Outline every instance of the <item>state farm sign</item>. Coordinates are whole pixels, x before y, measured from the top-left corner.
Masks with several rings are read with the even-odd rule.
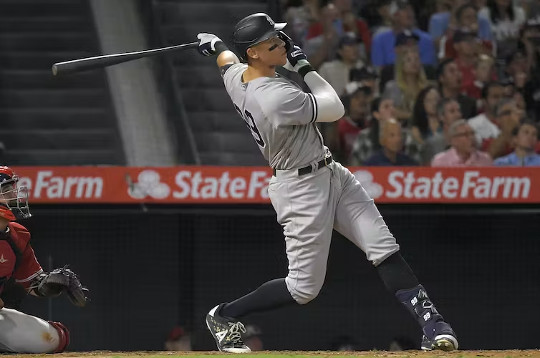
[[[390,199],[404,198],[409,199],[473,199],[477,200],[484,199],[527,199],[529,195],[531,186],[531,179],[527,176],[489,176],[483,175],[477,170],[464,170],[457,176],[449,175],[443,176],[442,171],[437,171],[428,176],[424,175],[418,175],[412,171],[407,172],[396,170],[389,174],[387,180],[389,188],[386,192],[386,197]]]
[[[30,199],[32,203],[138,203],[142,202],[170,204],[181,203],[269,203],[267,188],[271,175],[271,169],[263,167],[241,167],[181,166],[172,167],[14,167],[21,178],[20,184],[29,187]],[[540,203],[540,168],[468,168],[378,167],[374,168],[350,168],[371,196],[379,203]]]

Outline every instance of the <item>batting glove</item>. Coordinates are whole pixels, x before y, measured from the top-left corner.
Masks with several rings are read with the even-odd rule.
[[[214,34],[204,33],[200,33],[196,36],[199,40],[198,50],[202,55],[207,56],[212,56],[217,54],[224,44],[222,40]]]
[[[287,52],[287,62],[285,66],[283,66],[286,70],[297,72],[303,77],[309,72],[314,70],[310,63],[308,62],[307,57],[301,48],[293,43],[291,47]]]

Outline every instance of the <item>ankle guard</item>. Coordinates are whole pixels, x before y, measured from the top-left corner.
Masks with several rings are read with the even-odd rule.
[[[416,319],[422,328],[423,332],[430,340],[434,338],[437,330],[437,322],[443,321],[443,317],[438,312],[434,305],[430,300],[425,289],[421,284],[411,289],[400,290],[396,292],[396,296],[401,303],[404,304],[409,311]]]

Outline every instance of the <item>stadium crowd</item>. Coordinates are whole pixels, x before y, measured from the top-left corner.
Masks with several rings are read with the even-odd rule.
[[[538,142],[538,124],[540,117],[540,0],[282,0],[283,19],[289,23],[286,30],[305,51],[310,62],[333,87],[341,97],[346,109],[346,115],[337,122],[321,125],[320,130],[329,148],[341,162],[348,165],[391,166],[419,165],[432,166],[540,166],[540,146]]]

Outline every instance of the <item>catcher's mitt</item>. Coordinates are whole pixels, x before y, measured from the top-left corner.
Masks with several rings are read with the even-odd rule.
[[[31,287],[39,295],[45,297],[52,297],[59,296],[64,290],[73,304],[80,307],[84,307],[88,299],[86,296],[87,289],[83,287],[75,273],[66,266],[65,267],[56,269],[48,273],[43,273],[36,279]]]

